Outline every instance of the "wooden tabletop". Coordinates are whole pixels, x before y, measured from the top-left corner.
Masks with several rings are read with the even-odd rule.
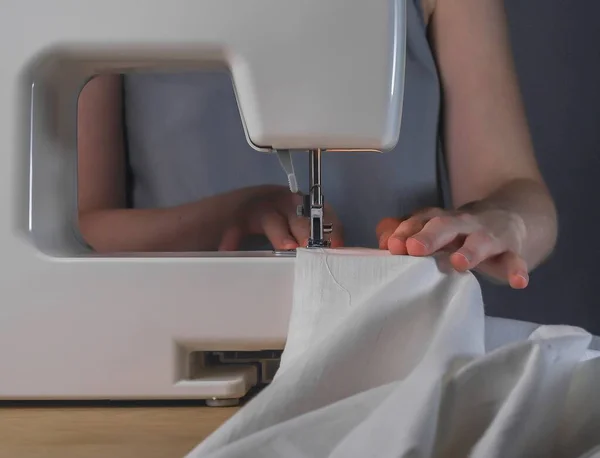
[[[235,408],[182,407],[5,407],[0,409],[0,458],[138,458],[181,458],[236,412]]]

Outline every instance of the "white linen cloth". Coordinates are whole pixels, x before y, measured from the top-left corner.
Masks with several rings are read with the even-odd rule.
[[[293,305],[288,340],[278,374],[273,383],[189,454],[189,458],[279,457],[294,458],[321,457],[344,458],[451,457],[506,458],[563,457],[600,458],[600,358],[585,359],[591,336],[581,329],[565,326],[540,326],[525,340],[505,345],[486,354],[484,310],[479,284],[472,274],[459,274],[446,267],[442,259],[397,257],[378,250],[299,250],[297,254]]]

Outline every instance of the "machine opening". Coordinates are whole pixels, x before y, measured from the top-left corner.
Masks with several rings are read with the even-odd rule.
[[[213,368],[249,366],[253,366],[256,368],[257,380],[257,384],[262,385],[271,383],[279,367],[282,353],[282,350],[265,350],[261,351],[214,351],[206,352],[198,351],[190,353],[189,358],[189,380],[202,380]]]
[[[91,79],[80,92],[77,103],[77,230],[81,240],[94,252],[100,254],[137,253],[257,253],[279,249],[263,233],[256,211],[267,204],[296,211],[296,196],[289,192],[287,179],[276,156],[258,151],[250,146],[245,133],[231,78],[227,71],[151,71],[120,74],[102,74]]]

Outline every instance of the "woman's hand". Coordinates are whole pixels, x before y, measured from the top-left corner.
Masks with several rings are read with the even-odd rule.
[[[302,195],[291,193],[287,187],[270,187],[267,192],[254,196],[240,207],[233,221],[224,234],[219,247],[219,251],[236,251],[245,238],[249,236],[264,235],[269,241],[275,250],[291,250],[302,246],[306,246],[310,235],[309,218],[297,216],[297,207],[302,204]],[[325,212],[325,221],[333,224],[333,231],[331,235],[332,247],[339,247],[343,245],[341,224],[330,207],[326,205]]]
[[[388,249],[394,255],[428,256],[438,252],[449,252],[451,264],[458,271],[477,270],[500,281],[507,282],[515,289],[524,289],[529,282],[528,267],[522,256],[523,245],[526,237],[526,225],[518,214],[481,203],[463,207],[456,211],[447,211],[437,208],[429,209],[419,212],[404,220],[400,219],[387,218],[378,223],[377,232],[380,249]]]

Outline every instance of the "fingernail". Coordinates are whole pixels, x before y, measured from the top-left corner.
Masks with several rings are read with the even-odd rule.
[[[518,288],[524,288],[528,286],[529,280],[529,276],[527,273],[519,272],[514,274],[514,276],[519,278],[522,280],[515,286]]]
[[[529,276],[527,272],[522,270],[520,270],[515,272],[515,275],[517,275],[524,278],[525,279],[527,279]]]
[[[287,247],[295,247],[297,244],[295,240],[287,239],[286,238],[283,242],[284,246]]]
[[[469,269],[471,265],[471,261],[467,255],[465,253],[461,252],[455,252],[450,256],[455,258],[455,263],[457,262],[462,264],[464,262],[464,265],[461,265],[457,268],[462,269]],[[462,263],[460,260],[456,260],[456,256],[465,259]]]
[[[408,240],[411,240],[417,243],[423,247],[424,249],[428,249],[428,244],[425,242],[417,238],[413,237],[412,237]]]
[[[467,263],[470,263],[470,258],[463,252],[456,252],[453,254],[460,256],[464,258]]]

